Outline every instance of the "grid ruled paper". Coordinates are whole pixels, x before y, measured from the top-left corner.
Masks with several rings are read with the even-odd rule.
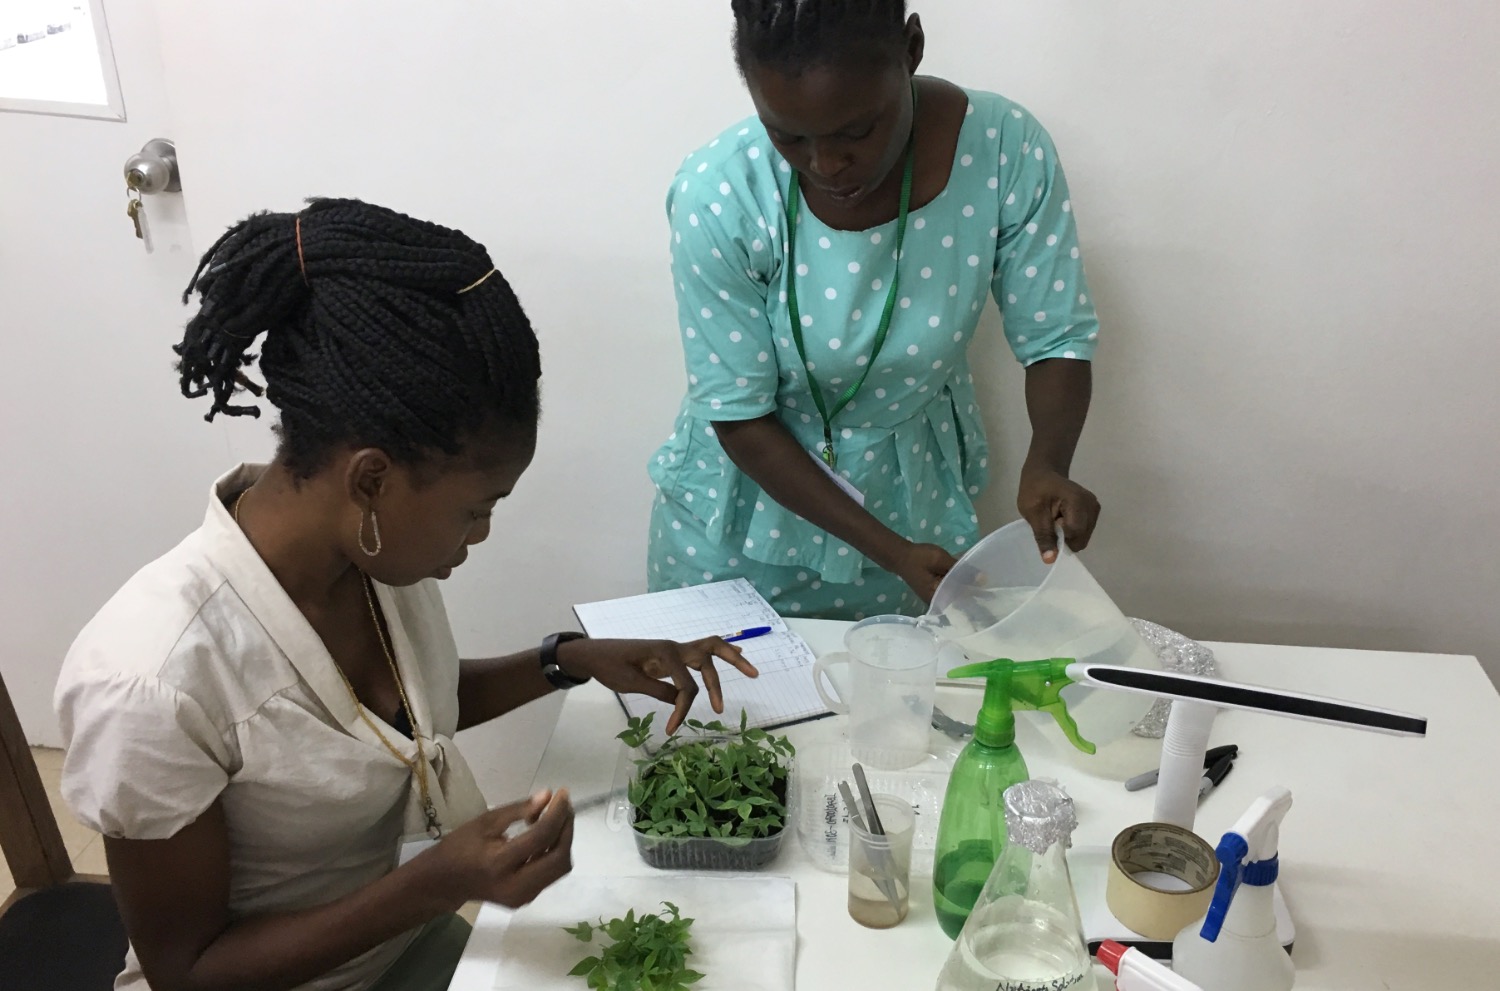
[[[773,728],[830,714],[813,688],[812,669],[816,657],[803,638],[789,631],[784,621],[746,579],[733,580],[574,606],[574,612],[587,633],[594,638],[669,639],[684,642],[715,635],[727,636],[752,627],[771,626],[773,633],[736,643],[761,675],[751,680],[723,661],[716,665],[724,692],[725,714],[714,714],[705,691],[696,698],[688,716],[707,722],[716,719],[736,725],[743,709],[751,727]],[[627,713],[635,718],[655,711],[655,727],[663,727],[673,707],[646,696],[632,695],[619,697]]]

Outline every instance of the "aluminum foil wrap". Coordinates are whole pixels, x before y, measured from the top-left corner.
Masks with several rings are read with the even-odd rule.
[[[1163,626],[1142,619],[1131,619],[1137,632],[1156,653],[1164,670],[1186,674],[1210,677],[1217,677],[1219,673],[1214,653],[1201,644]],[[1171,700],[1159,699],[1133,730],[1136,735],[1149,738],[1163,738],[1171,708]]]
[[[1004,792],[1005,814],[1010,840],[1021,844],[1036,854],[1042,854],[1053,845],[1060,843],[1066,848],[1071,848],[1071,837],[1078,824],[1074,802],[1057,782],[1045,779],[1034,779],[1014,784]]]

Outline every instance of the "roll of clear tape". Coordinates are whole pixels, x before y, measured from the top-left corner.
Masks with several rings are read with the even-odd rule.
[[[1200,837],[1186,829],[1167,823],[1142,823],[1125,828],[1113,841],[1105,901],[1117,920],[1142,936],[1157,940],[1171,940],[1187,926],[1202,918],[1208,910],[1220,869],[1213,849]]]

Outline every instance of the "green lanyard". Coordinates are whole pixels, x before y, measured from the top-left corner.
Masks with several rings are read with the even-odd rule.
[[[868,377],[888,335],[898,296],[900,258],[906,231],[913,180],[915,124],[908,140],[896,232],[895,255],[897,260],[883,312],[869,359],[858,379],[841,393],[830,410],[827,405],[821,387],[810,370],[802,332],[802,324],[796,290],[796,234],[800,203],[799,175],[793,170],[786,206],[788,291],[787,302],[793,338],[808,379],[808,386],[823,422],[825,442],[820,456],[830,469],[836,468],[837,460],[833,444],[831,420],[849,405]]]

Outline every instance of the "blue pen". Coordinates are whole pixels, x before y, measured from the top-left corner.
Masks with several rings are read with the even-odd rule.
[[[769,626],[748,628],[722,638],[727,643],[745,640],[758,637],[769,634],[773,632],[773,628]]]

